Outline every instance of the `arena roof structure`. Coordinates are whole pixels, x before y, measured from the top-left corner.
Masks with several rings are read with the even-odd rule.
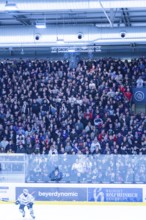
[[[8,0],[10,1],[0,0],[0,51],[21,51],[22,55],[27,50],[32,51],[36,50],[43,51],[51,51],[52,53],[65,52],[103,52],[126,51],[144,53],[146,46],[146,0],[121,0],[123,1],[115,0]]]

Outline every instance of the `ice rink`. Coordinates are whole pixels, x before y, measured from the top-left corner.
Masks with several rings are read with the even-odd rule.
[[[110,205],[107,206],[103,205],[104,206],[98,205],[35,205],[34,208],[35,213],[36,217],[36,220],[145,220],[146,218],[146,206],[132,205],[125,206],[114,205],[116,206]],[[13,204],[0,204],[0,220],[31,220],[31,218],[28,211],[26,211],[26,217],[22,218],[17,206]]]

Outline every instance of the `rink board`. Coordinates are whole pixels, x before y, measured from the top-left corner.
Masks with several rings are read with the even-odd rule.
[[[18,197],[23,191],[24,188],[27,188],[32,195],[34,196],[36,204],[52,204],[61,205],[59,204],[66,205],[95,205],[119,205],[117,204],[124,205],[145,205],[146,201],[146,185],[142,184],[33,184],[35,183],[30,184],[26,183],[27,184],[0,184],[0,200],[4,200],[8,202],[0,202],[3,203],[14,203]]]

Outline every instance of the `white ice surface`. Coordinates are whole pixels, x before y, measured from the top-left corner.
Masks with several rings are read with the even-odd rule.
[[[102,206],[96,205],[92,206],[88,205],[34,205],[34,209],[36,217],[36,220],[146,220],[146,206],[114,206]],[[0,220],[32,220],[27,209],[26,212],[26,217],[22,218],[20,212],[19,214],[18,206],[11,204],[0,204]]]

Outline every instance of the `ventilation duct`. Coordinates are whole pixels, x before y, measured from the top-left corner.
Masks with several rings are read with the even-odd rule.
[[[0,32],[1,30],[0,39],[0,47],[20,47],[45,46],[62,46],[62,41],[65,46],[69,46],[90,45],[94,44],[103,45],[110,45],[135,43],[139,43],[146,42],[146,27],[136,27],[114,28],[99,28],[92,26],[74,26],[74,27],[65,25],[67,26],[61,27],[57,27],[57,34],[56,31],[56,26],[47,26],[47,28],[38,30],[38,29],[27,26],[25,27],[9,27],[5,28],[1,27]],[[82,38],[79,38],[79,33],[82,33]],[[58,40],[61,39],[61,41]]]
[[[102,5],[105,9],[116,8],[132,8],[130,7],[137,8],[144,8],[146,7],[146,3],[145,0],[122,0],[124,1],[116,0],[102,0],[98,1],[94,0],[55,0],[50,1],[46,0],[41,1],[37,0],[26,0],[22,1],[18,0],[15,0],[15,1],[17,8],[18,11],[47,11],[74,10],[84,10],[91,9],[89,10],[101,9],[101,5],[100,3],[101,1]],[[6,11],[5,5],[5,1],[1,1],[0,6],[0,11]]]

